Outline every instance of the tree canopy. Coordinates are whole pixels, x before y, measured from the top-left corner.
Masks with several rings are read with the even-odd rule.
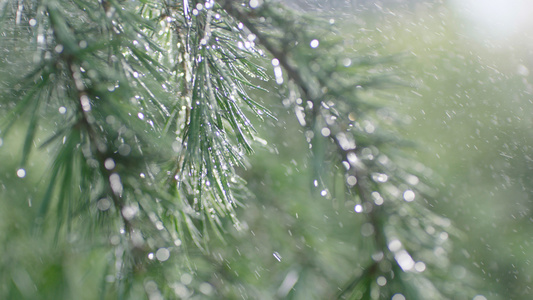
[[[371,41],[355,37],[347,38],[346,26],[357,26],[356,20],[338,19],[323,12],[308,12],[288,7],[276,1],[66,0],[0,1],[0,88],[0,150],[15,153],[2,167],[7,171],[1,200],[15,199],[16,204],[3,204],[2,243],[0,298],[5,299],[205,299],[282,299],[459,299],[476,297],[476,279],[447,256],[453,251],[452,239],[459,240],[464,236],[448,219],[432,211],[433,199],[439,195],[434,184],[441,179],[404,149],[415,146],[401,136],[405,119],[393,109],[399,90],[415,88],[418,83],[402,70],[407,56],[382,54]],[[277,166],[267,155],[263,163],[249,164],[257,148],[279,154],[278,144],[298,139],[303,143]],[[293,186],[278,187],[267,174],[285,174]],[[280,127],[285,134],[273,137],[269,132]],[[285,266],[279,271],[270,270],[269,263]],[[291,203],[291,194],[308,200]],[[269,210],[271,219],[261,218]]]

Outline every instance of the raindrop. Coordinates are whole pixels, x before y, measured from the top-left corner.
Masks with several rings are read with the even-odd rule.
[[[115,168],[115,163],[113,159],[111,158],[107,158],[104,163],[104,165],[107,170],[111,170]]]
[[[383,183],[388,181],[388,175],[381,173],[376,173],[372,175],[372,177],[375,182],[379,182]]]
[[[90,111],[91,109],[91,107],[89,99],[87,95],[82,95],[80,98],[81,106],[82,104],[82,109],[86,112]]]
[[[387,279],[383,276],[379,276],[376,281],[379,286],[385,286],[387,283]]]
[[[393,252],[395,252],[401,249],[402,244],[401,243],[399,240],[395,239],[396,240],[392,240],[388,245],[389,250]]]
[[[58,110],[60,114],[65,114],[67,110],[66,107],[62,106],[61,105]]]
[[[154,258],[154,254],[153,253],[149,253],[148,255],[148,259],[153,260]]]
[[[411,190],[406,190],[403,194],[403,196],[404,200],[408,202],[412,202],[415,198],[415,193]]]
[[[420,261],[415,263],[414,268],[417,272],[421,272],[425,271],[426,267],[426,264],[424,262]]]
[[[157,250],[155,255],[158,260],[162,262],[168,260],[170,256],[170,251],[166,248],[161,248]]]
[[[206,295],[211,295],[213,292],[213,287],[208,283],[204,282],[199,285],[199,288],[200,292]]]
[[[342,62],[343,66],[347,67],[351,66],[352,62],[353,61],[349,58],[344,58]]]
[[[140,112],[139,111],[138,115],[137,115],[140,120],[143,120],[144,118],[144,114]]]
[[[110,175],[109,180],[111,188],[115,194],[119,195],[120,196],[122,194],[123,188],[120,177],[117,173],[114,173]]]
[[[257,0],[250,0],[249,5],[252,8],[257,8],[259,5],[259,1]]]
[[[419,182],[419,178],[417,176],[413,175],[408,175],[406,179],[407,182],[412,185],[417,185]]]
[[[155,227],[159,230],[163,230],[164,228],[164,226],[162,222],[160,221],[156,221],[155,223]]]
[[[26,172],[23,168],[19,168],[21,169],[18,169],[16,173],[19,178],[24,178],[26,176]]]
[[[185,273],[180,277],[180,281],[185,285],[187,285],[191,283],[193,278],[190,274],[186,273]]]
[[[355,205],[354,210],[356,213],[360,213],[364,210],[363,209],[362,205],[358,204],[356,205]]]
[[[409,254],[406,250],[400,250],[395,256],[396,261],[397,261],[400,266],[404,271],[408,271],[412,269],[414,267],[415,263]]]
[[[487,300],[487,298],[482,295],[477,295],[472,299],[475,300]]]
[[[361,234],[366,237],[370,236],[374,234],[374,229],[373,225],[369,223],[366,223],[361,226]]]
[[[54,51],[57,53],[62,53],[63,49],[64,49],[63,45],[59,44],[54,48]]]
[[[374,203],[377,205],[382,205],[384,203],[384,199],[382,197],[379,193],[380,192],[375,191],[371,193],[372,198],[374,199]]]
[[[101,198],[97,203],[97,208],[102,211],[104,211],[108,210],[111,206],[111,202],[106,198]]]
[[[347,177],[346,181],[349,186],[354,186],[357,182],[357,178],[355,176],[351,175]]]
[[[325,197],[327,194],[327,190],[322,190],[320,194],[321,194],[321,196]]]
[[[283,81],[282,71],[281,67],[277,66],[274,69],[274,74],[276,79],[276,83],[280,85],[283,84],[284,80]]]
[[[310,43],[310,47],[313,48],[317,48],[319,45],[319,41],[317,39],[313,39]]]
[[[138,211],[138,208],[133,206],[127,206],[122,209],[122,215],[123,215],[125,219],[130,220],[134,218]]]
[[[382,252],[376,252],[378,253],[374,253],[372,256],[372,259],[377,262],[377,261],[381,261],[383,259],[384,255],[384,253]]]
[[[278,252],[274,252],[273,255],[278,262],[282,262],[281,261],[282,258]]]
[[[29,25],[33,27],[34,26],[38,23],[37,22],[35,19],[31,18],[29,21]]]
[[[524,65],[522,64],[520,64],[517,69],[517,73],[522,76],[528,76],[530,73],[529,69]]]
[[[324,137],[328,137],[329,136],[331,132],[329,128],[325,127],[321,129],[321,133]]]
[[[391,299],[392,300],[406,300],[405,296],[401,294],[398,293],[398,294],[393,295]]]
[[[123,144],[118,147],[118,151],[120,155],[125,156],[129,155],[131,151],[131,147],[127,144]]]

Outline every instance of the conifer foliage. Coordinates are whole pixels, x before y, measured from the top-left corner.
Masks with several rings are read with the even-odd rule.
[[[87,265],[89,280],[82,284],[69,281],[76,271],[69,269],[67,259],[58,257],[38,272],[30,270],[31,259],[21,265],[2,260],[0,299],[33,299],[37,294],[47,299],[83,298],[84,289],[101,299],[257,298],[262,287],[250,288],[229,270],[213,270],[214,278],[180,276],[185,268],[195,275],[201,263],[212,267],[218,259],[209,251],[212,240],[225,242],[229,231],[247,231],[239,219],[238,207],[244,214],[249,196],[245,181],[238,175],[259,139],[251,120],[276,119],[255,97],[257,91],[272,88],[270,71],[283,97],[278,102],[294,112],[312,151],[313,185],[326,200],[341,196],[351,201],[359,244],[354,246],[351,261],[358,261],[352,273],[325,294],[342,299],[433,299],[471,296],[469,291],[445,280],[450,269],[448,234],[455,234],[448,220],[432,213],[425,204],[434,192],[422,182],[430,178],[430,171],[401,153],[402,142],[395,129],[400,124],[383,99],[369,91],[399,86],[392,59],[372,55],[355,56],[345,51],[341,37],[329,20],[295,11],[270,1],[76,0],[0,1],[1,99],[1,141],[22,141],[21,151],[9,172],[22,178],[30,174],[32,157],[43,154],[51,160],[37,188],[39,208],[24,228],[41,242],[54,240],[53,253],[74,251]],[[294,282],[282,296],[298,298],[289,292]],[[61,282],[47,282],[47,276]],[[5,254],[14,250],[5,245]],[[11,236],[3,235],[5,244]]]

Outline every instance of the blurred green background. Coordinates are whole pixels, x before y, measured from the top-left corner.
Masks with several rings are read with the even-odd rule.
[[[407,85],[394,91],[394,108],[406,125],[398,130],[416,145],[408,150],[421,162],[432,169],[436,179],[437,195],[430,204],[436,212],[449,218],[463,234],[455,241],[451,259],[464,268],[455,268],[452,276],[461,279],[469,270],[478,276],[482,294],[488,299],[531,299],[533,283],[531,261],[533,257],[533,155],[532,151],[533,73],[533,5],[528,1],[406,1],[357,1],[295,2],[299,7],[331,14],[345,38],[345,52],[356,52],[366,47],[377,55],[398,55],[397,73]],[[266,300],[270,297],[304,299],[333,296],[340,285],[358,270],[357,248],[365,246],[359,238],[361,221],[342,197],[330,199],[316,196],[312,191],[308,146],[298,123],[275,91],[259,95],[278,117],[278,121],[268,120],[256,126],[269,145],[257,148],[246,170],[241,171],[252,193],[237,214],[247,232],[230,234],[225,241],[212,240],[212,255],[228,266],[226,278],[235,278],[231,285],[254,290]],[[17,178],[16,173],[25,128],[21,126],[0,142],[0,244],[1,254],[0,286],[15,285],[21,294],[12,297],[38,298],[32,285],[36,285],[45,299],[64,299],[69,292],[62,282],[69,281],[71,288],[88,290],[78,299],[94,299],[98,294],[89,288],[97,284],[106,265],[101,256],[107,252],[83,249],[83,242],[74,250],[67,245],[51,246],[49,236],[29,232],[43,188],[44,169],[49,163],[47,153],[34,152],[25,178]],[[212,265],[201,253],[185,259],[196,268],[195,278],[212,281]],[[184,299],[189,285],[196,284],[206,297],[213,296],[212,286],[193,281],[185,270],[181,277]],[[230,291],[226,295],[241,296],[238,288]],[[220,280],[216,289],[225,289],[225,283]]]

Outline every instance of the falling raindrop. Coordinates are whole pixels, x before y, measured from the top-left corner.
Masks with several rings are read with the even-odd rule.
[[[282,262],[281,261],[282,258],[278,252],[274,252],[273,255],[278,262]]]

